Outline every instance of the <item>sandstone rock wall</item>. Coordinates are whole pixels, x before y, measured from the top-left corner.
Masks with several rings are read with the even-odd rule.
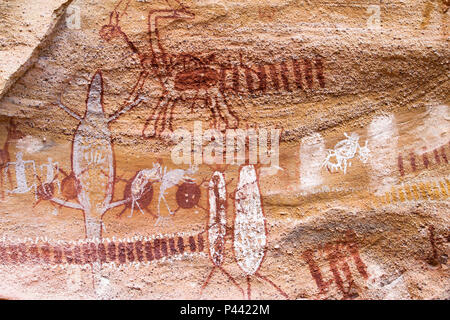
[[[190,299],[448,299],[450,287],[448,266],[449,244],[450,147],[448,1],[274,1],[157,0],[53,1],[9,1],[2,3],[0,63],[1,160],[0,241],[0,295],[5,298]],[[239,148],[222,145],[225,154],[220,158],[221,138],[229,137],[240,129],[249,136]],[[181,135],[191,143],[185,155],[197,164],[177,163]],[[242,163],[227,164],[228,151],[247,152]],[[272,153],[261,152],[266,136]]]

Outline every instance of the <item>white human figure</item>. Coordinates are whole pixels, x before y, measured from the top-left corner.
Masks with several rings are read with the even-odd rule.
[[[58,162],[53,162],[53,160],[50,156],[48,159],[48,163],[44,164],[43,163],[40,167],[41,175],[44,176],[44,168],[46,168],[45,171],[45,178],[46,176],[44,183],[54,183],[58,186],[58,190],[60,190],[60,184],[59,180],[55,179],[56,173],[57,170],[59,165]]]
[[[197,171],[197,166],[193,166],[186,170],[181,169],[177,169],[171,170],[167,172],[167,167],[164,167],[164,170],[162,176],[158,201],[158,218],[155,225],[159,225],[163,226],[166,221],[170,219],[170,217],[162,217],[160,213],[160,209],[161,199],[165,203],[170,215],[175,214],[171,210],[169,206],[165,197],[166,193],[166,190],[172,187],[177,185],[180,181],[187,180],[192,181],[196,180],[186,175],[188,174],[191,175]]]
[[[28,183],[26,173],[26,169],[27,165],[31,165],[33,172],[33,177],[35,176],[36,172],[35,164],[34,160],[30,160],[24,161],[22,152],[18,152],[16,155],[16,162],[8,162],[6,166],[4,170],[5,177],[10,165],[15,165],[15,171],[17,187],[12,190],[7,190],[7,193],[11,193],[22,194],[29,192],[33,187],[36,188],[36,182],[29,186],[28,187]],[[5,183],[6,186],[6,180]]]

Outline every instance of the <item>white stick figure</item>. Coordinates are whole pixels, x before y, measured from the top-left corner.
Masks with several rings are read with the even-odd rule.
[[[7,193],[11,193],[22,194],[29,192],[33,187],[36,188],[36,182],[29,186],[28,187],[28,183],[26,173],[27,165],[31,165],[33,172],[33,178],[36,173],[36,169],[34,160],[30,160],[24,161],[22,152],[18,152],[16,155],[16,162],[8,162],[6,166],[4,170],[5,177],[10,165],[15,165],[15,171],[17,187],[12,190],[7,190]]]

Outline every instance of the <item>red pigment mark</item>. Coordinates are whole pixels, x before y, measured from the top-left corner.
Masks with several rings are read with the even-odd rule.
[[[97,256],[97,247],[95,243],[90,243],[90,257],[92,258],[90,258],[92,262],[93,262],[97,261],[98,257]]]
[[[311,60],[307,59],[304,59],[305,73],[305,78],[309,88],[311,89],[313,86],[313,82],[312,67]]]
[[[61,247],[59,246],[55,246],[53,247],[54,257],[54,263],[57,264],[61,264],[62,262],[63,255],[63,251]]]
[[[234,67],[233,70],[233,89],[235,92],[239,92],[239,71],[238,67]]]
[[[414,153],[410,153],[410,159],[411,167],[414,173],[416,170],[415,154]]]
[[[323,280],[322,274],[318,266],[313,257],[313,251],[311,250],[307,250],[302,254],[303,258],[307,263],[311,274],[316,283],[317,287],[318,287],[321,294],[326,292],[328,287],[329,283],[325,283]]]
[[[196,250],[196,245],[195,240],[193,236],[190,236],[189,239],[189,244],[191,252],[195,252]]]
[[[198,237],[198,250],[199,252],[203,252],[204,248],[204,240],[202,234],[199,234]]]
[[[182,237],[178,237],[178,239],[177,243],[179,251],[181,254],[184,253],[184,241]]]
[[[292,59],[293,68],[295,79],[296,84],[298,89],[303,89],[302,80],[302,74],[298,60],[294,59]]]
[[[68,245],[67,244],[64,248],[64,252],[65,258],[67,262],[67,263],[71,264],[73,263],[73,259],[72,252],[73,254],[71,247]]]
[[[137,258],[138,261],[141,262],[144,260],[143,249],[143,245],[141,241],[137,241],[135,244],[135,247]]]
[[[89,243],[85,243],[82,245],[82,249],[84,256],[84,262],[89,264],[93,262],[92,259],[92,257],[90,253],[90,247],[89,249],[90,244]]]
[[[267,88],[267,77],[265,69],[263,65],[259,65],[258,67],[259,69],[258,73],[259,85],[259,90],[265,93]]]
[[[133,250],[134,248],[134,243],[132,242],[128,242],[126,246],[126,252],[128,261],[133,262],[135,259]]]
[[[328,291],[328,287],[334,282],[339,290],[343,295],[343,299],[347,299],[352,298],[352,289],[355,285],[347,257],[349,252],[353,260],[359,273],[364,279],[368,279],[367,268],[360,256],[358,248],[355,242],[356,236],[353,231],[347,231],[345,242],[332,243],[326,244],[322,250],[326,253],[326,257],[334,280],[329,280],[325,282],[321,271],[318,264],[314,259],[314,252],[311,250],[307,250],[302,254],[303,258],[307,263],[311,274],[319,290],[319,294],[322,294]],[[344,278],[340,275],[342,271]]]
[[[428,168],[429,166],[429,161],[426,153],[424,153],[423,156],[423,161],[425,168]]]
[[[251,72],[252,71],[248,68],[246,68],[245,71],[245,75],[247,84],[247,88],[250,93],[252,93],[254,92],[253,83],[253,78]]]
[[[77,244],[74,249],[74,256],[75,256],[74,258],[75,264],[82,264],[83,262],[81,258],[81,255],[80,248]]]
[[[4,246],[0,246],[0,264],[6,264],[7,262],[7,255],[6,250]]]
[[[170,238],[169,241],[169,246],[171,254],[177,254],[178,252],[176,250],[175,246],[175,242],[173,238]]]
[[[441,149],[441,154],[443,158],[445,163],[448,164],[448,159],[445,151],[445,147],[443,146]]]
[[[104,244],[103,243],[99,243],[98,248],[98,256],[101,263],[105,263],[107,261],[107,257],[106,248]]]
[[[195,182],[191,180],[187,180],[187,181],[181,184],[178,188],[176,194],[176,200],[178,207],[175,211],[176,213],[180,208],[185,209],[191,209],[198,206],[201,197],[201,193],[200,186],[195,183]]]
[[[168,254],[168,252],[167,243],[165,239],[161,239],[160,243],[161,245],[161,250],[162,256],[167,256]]]
[[[124,264],[126,261],[126,251],[125,244],[121,242],[118,245],[118,257],[119,263]]]
[[[161,259],[162,255],[161,257],[160,246],[160,241],[159,239],[155,239],[154,242],[153,249],[154,247],[154,255],[157,260]]]
[[[401,155],[399,155],[398,158],[398,165],[401,176],[404,176],[404,172],[403,159]]]
[[[318,79],[320,87],[323,88],[325,87],[325,79],[323,74],[324,66],[323,68],[323,63],[321,58],[317,58],[315,61],[315,65]]]
[[[226,72],[228,69],[229,68],[221,67],[220,74],[219,86],[219,90],[222,92],[226,92],[229,89],[226,85]]]
[[[353,284],[353,280],[348,263],[345,260],[345,258],[339,250],[339,245],[337,244],[333,246],[331,245],[327,245],[327,251],[329,252],[327,256],[327,260],[329,261],[330,268],[333,274],[336,284],[341,292],[343,293],[345,299],[350,298],[349,293],[351,288]],[[346,289],[343,281],[338,270],[338,263],[340,263],[345,277],[348,284],[348,288]]]
[[[41,248],[42,258],[43,256],[44,263],[48,264],[50,261],[50,247],[48,243],[45,243]]]
[[[290,85],[289,87],[288,74],[288,69],[286,64],[283,60],[280,65],[281,69],[281,76],[284,88],[286,91],[291,92]]]
[[[20,244],[18,248],[19,254],[19,263],[23,263],[27,262],[28,258],[27,251],[27,246],[26,248],[25,244]]]
[[[280,87],[277,72],[276,68],[274,64],[271,64],[269,65],[270,75],[274,89],[277,91],[281,88]]]
[[[147,261],[152,261],[154,258],[152,251],[152,246],[150,241],[146,241],[145,245],[145,249]]]
[[[114,243],[112,242],[111,241],[108,245],[108,257],[111,262],[116,260],[116,248]]]
[[[10,259],[12,262],[12,263],[16,264],[18,262],[18,258],[17,247],[16,245],[10,245],[9,247],[10,255]]]
[[[40,256],[38,247],[35,244],[30,247],[30,258],[31,258],[33,262],[38,263],[40,260]]]
[[[436,149],[433,151],[434,153],[435,160],[437,164],[440,164],[441,160],[440,162],[440,157],[437,149]]]
[[[432,255],[428,260],[429,263],[434,266],[439,265],[438,253],[437,244],[436,246],[435,231],[434,226],[430,225],[428,228],[429,232],[429,238],[432,249]]]
[[[368,278],[367,268],[360,256],[358,248],[356,242],[356,236],[354,232],[348,229],[347,234],[347,240],[349,249],[352,256],[354,260],[358,270],[361,275],[366,279]]]

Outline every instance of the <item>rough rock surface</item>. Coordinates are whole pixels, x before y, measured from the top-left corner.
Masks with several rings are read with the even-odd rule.
[[[0,72],[0,99],[4,95],[17,79],[21,77],[29,67],[33,65],[38,55],[40,50],[46,43],[58,22],[65,12],[66,7],[73,1],[47,1],[39,0],[37,1],[5,1],[0,4],[1,15],[0,28],[2,31],[0,54],[1,67]]]
[[[2,3],[0,63],[1,160],[0,245],[0,296],[5,298],[184,299],[450,299],[449,263],[450,149],[448,1],[343,1],[273,1],[158,0],[52,1],[7,1]],[[267,128],[272,152],[269,163],[260,155],[258,164],[251,164],[251,139],[244,140],[245,164],[228,164],[217,161],[195,165],[175,163],[176,132],[193,133],[201,122],[203,132],[214,127],[229,136],[236,127],[259,136],[259,152]],[[204,136],[203,161],[208,156],[207,145],[217,149],[220,139]]]

